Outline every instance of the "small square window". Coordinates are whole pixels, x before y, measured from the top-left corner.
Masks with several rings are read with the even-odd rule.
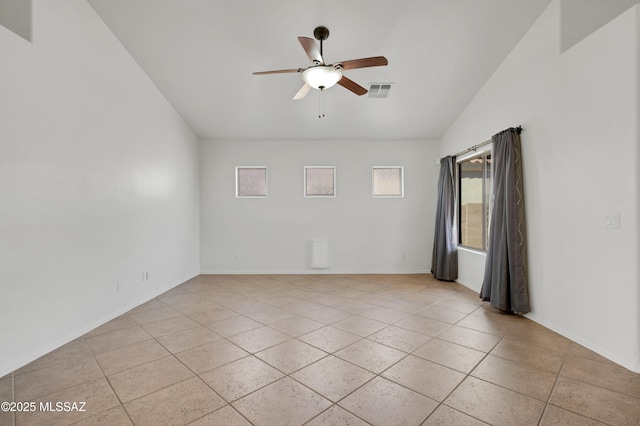
[[[373,197],[404,197],[403,178],[403,166],[377,166],[372,168],[372,193]]]
[[[262,198],[267,196],[267,168],[262,166],[240,166],[236,168],[236,197]]]
[[[304,181],[305,197],[335,197],[336,191],[335,166],[305,166],[304,171]]]

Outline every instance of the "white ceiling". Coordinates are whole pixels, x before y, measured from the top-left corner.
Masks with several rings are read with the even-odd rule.
[[[338,140],[359,139],[439,139],[541,13],[551,0],[159,0],[88,0],[115,35],[201,139],[324,139]],[[302,85],[300,74],[252,75],[254,71],[306,67],[310,63],[296,37],[301,36],[313,37],[313,29],[320,25],[328,26],[331,36],[324,43],[324,57],[327,63],[380,55],[388,58],[389,66],[344,71],[345,75],[365,87],[374,82],[393,82],[388,99],[376,99],[356,95],[339,86],[324,91],[325,118],[318,119],[319,92],[313,90],[300,102],[291,99]]]

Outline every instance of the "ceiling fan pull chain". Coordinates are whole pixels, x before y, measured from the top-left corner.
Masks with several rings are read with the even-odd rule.
[[[324,93],[322,89],[320,89],[319,98],[319,113],[318,118],[323,118],[325,117],[324,110]]]

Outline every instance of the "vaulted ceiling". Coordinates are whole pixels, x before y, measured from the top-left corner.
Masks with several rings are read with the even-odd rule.
[[[317,140],[371,139],[439,139],[550,2],[545,0],[190,0],[88,0],[117,38],[201,139]],[[389,60],[389,66],[347,70],[344,74],[366,88],[370,83],[393,82],[388,98],[378,99],[356,95],[339,86],[324,91],[324,118],[318,119],[320,92],[313,90],[302,100],[294,101],[292,97],[302,85],[300,73],[252,76],[253,71],[306,67],[311,63],[296,37],[301,36],[313,37],[313,29],[321,24],[328,27],[331,35],[324,43],[324,59],[329,62],[383,55]]]

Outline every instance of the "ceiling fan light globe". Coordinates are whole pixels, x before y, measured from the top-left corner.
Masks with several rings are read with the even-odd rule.
[[[309,68],[303,72],[301,76],[304,82],[314,89],[323,90],[334,86],[342,77],[342,72],[331,66],[318,66]]]

